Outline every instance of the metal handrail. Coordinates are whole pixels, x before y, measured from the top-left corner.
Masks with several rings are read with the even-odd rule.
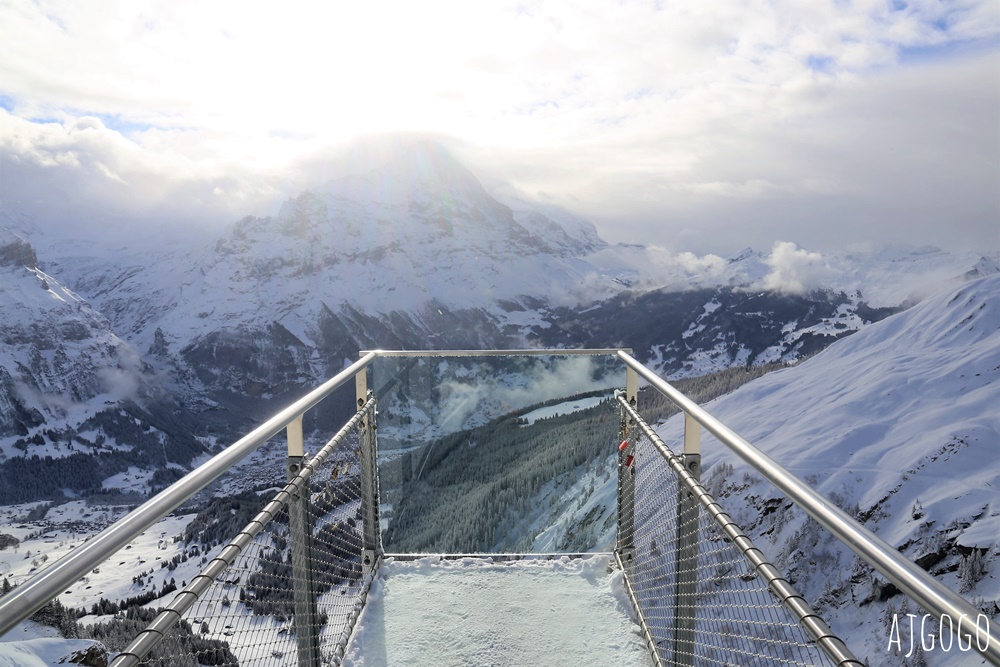
[[[839,667],[863,666],[839,636],[834,633],[823,619],[816,614],[805,600],[766,558],[743,531],[721,507],[700,482],[686,467],[682,456],[676,455],[642,417],[621,395],[617,399],[622,408],[637,425],[686,488],[690,490],[703,509],[747,560],[773,593],[806,631],[812,636],[819,648]]]
[[[976,628],[982,613],[962,597],[939,582],[889,544],[817,493],[762,452],[627,353],[619,351],[618,355],[624,363],[688,415],[698,422],[820,524],[922,607],[942,621],[947,617],[953,630],[958,633],[965,618],[966,628]],[[966,638],[993,665],[1000,667],[1000,642],[988,642],[985,650],[981,650],[970,631]],[[986,617],[987,636],[994,636],[991,621]]]
[[[614,355],[621,352],[632,353],[632,348],[563,349],[559,348],[537,348],[535,349],[492,350],[383,350],[363,351],[359,354],[368,354],[373,353],[380,357],[475,357],[520,356],[583,356]]]
[[[290,499],[302,493],[305,486],[314,473],[357,425],[365,415],[374,410],[375,401],[373,397],[331,438],[309,462],[302,466],[301,472],[284,486],[274,497],[222,550],[184,589],[177,593],[173,599],[144,630],[139,633],[131,642],[111,663],[111,667],[133,667],[139,664],[200,598],[205,592],[245,549],[289,503]]]
[[[199,492],[241,460],[250,454],[365,368],[376,358],[377,354],[370,352],[329,380],[287,407],[208,461],[149,500],[78,548],[0,599],[0,636],[4,635],[64,590],[175,509]]]

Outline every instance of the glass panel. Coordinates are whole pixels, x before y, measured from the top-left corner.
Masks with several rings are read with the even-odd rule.
[[[383,546],[387,553],[491,553],[611,551],[610,540],[599,541],[615,514],[614,498],[591,508],[587,499],[596,501],[595,490],[613,480],[618,429],[618,411],[612,393],[625,385],[625,366],[612,354],[531,356],[437,357],[381,357],[372,364],[371,385],[378,399],[378,432]]]

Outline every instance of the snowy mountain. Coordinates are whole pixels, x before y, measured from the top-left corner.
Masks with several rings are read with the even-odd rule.
[[[79,240],[31,228],[30,222],[7,215],[5,219],[37,234],[47,283],[66,286],[64,300],[101,322],[110,344],[107,360],[88,352],[96,367],[86,380],[40,371],[36,394],[72,403],[105,401],[100,392],[130,387],[169,400],[165,414],[197,415],[199,427],[225,440],[338,371],[363,348],[413,349],[628,346],[659,371],[680,378],[723,368],[797,359],[888,315],[914,292],[909,286],[929,277],[965,280],[968,273],[997,271],[995,260],[925,249],[870,249],[827,258],[790,244],[778,244],[769,252],[746,251],[728,260],[639,246],[610,246],[581,218],[507,194],[500,200],[485,190],[475,175],[436,143],[410,140],[366,156],[359,167],[290,198],[274,216],[248,216],[208,236],[166,243],[141,231]],[[24,439],[56,424],[55,415],[7,390],[3,419],[33,424]],[[33,354],[26,348],[0,365],[13,380]],[[39,327],[47,315],[7,318],[13,327]],[[74,328],[61,324],[44,327],[51,337]],[[894,284],[892,295],[874,287],[884,281]],[[7,299],[4,315],[22,307]],[[24,291],[39,300],[44,289]],[[14,434],[3,443],[10,454]],[[82,344],[68,339],[66,351]],[[38,453],[60,455],[47,446]]]
[[[769,374],[706,406],[710,412],[937,577],[972,600],[995,620],[1000,612],[1000,413],[1000,276],[995,275],[946,291],[836,343],[799,365]],[[705,483],[734,518],[816,606],[862,655],[871,655],[873,664],[903,665],[903,656],[887,654],[887,619],[894,613],[923,613],[902,604],[894,589],[782,498],[752,472],[746,478],[738,460],[708,436],[702,444]],[[613,479],[596,490],[554,533],[587,530],[584,519],[597,508],[613,507],[616,489]],[[981,664],[976,658],[939,652],[926,654],[927,665]],[[668,444],[682,441],[683,421],[674,417],[657,430]],[[574,502],[589,483],[585,480],[574,489]],[[553,542],[552,530],[537,536],[545,543]]]
[[[148,477],[158,479],[160,487],[170,477],[169,468],[187,466],[205,448],[193,437],[193,422],[171,395],[165,393],[159,379],[132,346],[114,334],[107,319],[93,309],[88,302],[39,268],[35,249],[21,237],[0,228],[0,339],[4,343],[0,351],[0,503],[32,500],[57,494],[102,493],[102,481],[135,465],[148,469]]]
[[[56,263],[79,291],[88,295],[137,349],[142,350],[156,370],[168,374],[187,400],[244,414],[261,409],[260,404],[237,405],[244,396],[271,405],[340,370],[344,362],[364,347],[494,347],[521,344],[520,327],[537,319],[519,303],[571,299],[574,286],[596,269],[578,257],[603,245],[593,228],[580,221],[561,224],[536,211],[513,211],[488,195],[473,175],[437,145],[418,143],[396,153],[394,160],[361,174],[344,176],[290,199],[274,217],[247,217],[228,227],[208,248],[150,250],[119,255],[103,265],[93,258],[64,255]]]
[[[79,296],[39,269],[35,251],[25,240],[6,230],[0,229],[0,308],[4,315],[0,328],[0,337],[4,344],[0,358],[0,433],[27,435],[28,429],[53,420],[67,419],[74,410],[86,410],[86,403],[96,400],[121,400],[133,397],[142,392],[149,379],[139,357],[132,348],[113,333],[107,320]]]

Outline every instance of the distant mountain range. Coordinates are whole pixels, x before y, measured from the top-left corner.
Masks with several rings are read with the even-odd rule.
[[[69,495],[115,494],[105,480],[143,477],[151,488],[168,484],[201,456],[340,369],[363,348],[412,349],[628,346],[653,369],[677,379],[735,366],[806,360],[760,378],[706,406],[710,411],[952,588],[959,590],[995,619],[1000,613],[997,535],[1000,527],[1000,268],[997,255],[955,254],[932,248],[882,247],[822,256],[786,242],[724,258],[605,243],[586,221],[554,210],[491,196],[471,173],[435,144],[414,143],[385,161],[291,198],[274,217],[243,217],[209,242],[155,247],[137,237],[74,239],[28,229],[13,216],[0,238],[0,504]],[[921,611],[903,605],[894,588],[826,537],[760,479],[707,439],[703,446],[704,483],[838,632],[876,665],[922,664],[887,651],[887,618]],[[579,464],[578,478],[544,488],[546,507],[568,508],[547,526],[527,521],[508,525],[513,542],[550,550],[584,536],[608,544],[612,538],[615,482],[601,455]],[[974,656],[939,652],[919,657],[930,665],[981,664]],[[658,428],[668,444],[680,441],[682,425],[674,418]]]
[[[436,143],[415,141],[402,146],[380,162],[289,199],[275,216],[242,218],[208,242],[154,246],[137,235],[74,240],[66,234],[32,230],[14,215],[0,238],[0,339],[0,451],[7,457],[113,450],[126,420],[161,438],[160,465],[187,465],[200,449],[234,435],[340,369],[363,348],[412,349],[627,346],[659,372],[685,377],[731,366],[799,359],[908,305],[932,288],[999,271],[997,258],[952,254],[931,248],[881,248],[822,257],[790,244],[778,244],[767,254],[748,250],[728,259],[669,253],[661,248],[607,244],[592,225],[574,215],[518,200],[506,205],[486,191],[474,175]]]

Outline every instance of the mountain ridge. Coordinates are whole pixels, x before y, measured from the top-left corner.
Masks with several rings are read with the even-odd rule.
[[[44,266],[52,284],[66,287],[124,347],[136,370],[126,381],[155,396],[167,396],[219,435],[235,434],[337,372],[363,348],[476,349],[535,347],[630,347],[657,371],[674,377],[691,376],[731,366],[796,360],[895,311],[873,306],[858,287],[884,280],[904,286],[925,275],[963,279],[1000,268],[993,259],[956,256],[934,249],[869,249],[825,257],[789,243],[779,243],[768,253],[750,249],[728,260],[650,247],[606,244],[587,220],[506,193],[497,199],[445,149],[426,141],[370,157],[358,173],[342,173],[288,199],[275,216],[243,216],[207,243],[135,244],[127,236],[81,241],[40,235],[42,252],[23,239],[2,243],[5,260]],[[13,300],[4,305],[9,337],[21,326]],[[0,365],[17,386],[12,362]],[[11,300],[13,281],[3,288]],[[46,426],[34,424],[30,437]]]

